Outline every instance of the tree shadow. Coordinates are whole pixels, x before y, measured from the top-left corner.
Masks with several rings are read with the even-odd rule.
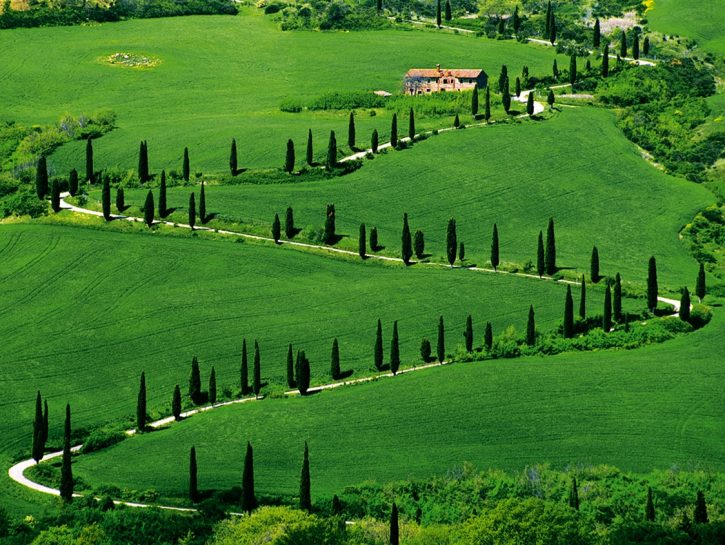
[[[371,251],[376,252],[378,252],[383,250],[387,247],[384,245],[378,245],[374,247],[371,246]]]
[[[219,215],[216,212],[208,214],[204,217],[200,219],[202,224],[205,224],[216,218]]]
[[[348,378],[354,374],[354,370],[350,369],[351,370],[342,371],[335,380],[344,380]]]
[[[326,243],[327,245],[332,246],[336,245],[340,241],[345,238],[349,238],[349,235],[345,234],[335,234],[332,239],[332,240]]]
[[[248,170],[248,168],[236,168],[232,173],[231,172],[232,176],[237,176],[241,174],[242,174]]]
[[[291,240],[302,231],[302,228],[300,228],[295,227],[292,231],[292,236],[286,238],[289,240]]]

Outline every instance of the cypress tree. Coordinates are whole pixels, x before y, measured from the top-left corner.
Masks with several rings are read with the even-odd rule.
[[[200,188],[199,211],[199,218],[202,224],[206,223],[208,220],[206,204],[205,189],[205,184],[202,179]]]
[[[614,321],[618,323],[622,321],[622,291],[621,276],[618,272],[615,277],[615,281],[613,293],[613,315]]]
[[[639,37],[637,33],[634,34],[634,35],[632,47],[632,56],[635,60],[639,59],[640,55],[639,41]]]
[[[422,259],[425,254],[425,244],[424,233],[420,230],[416,230],[414,237],[414,244],[413,242],[415,254],[418,259]]]
[[[513,29],[515,34],[518,34],[520,27],[520,22],[519,7],[520,6],[516,5],[513,15]]]
[[[328,204],[327,206],[325,222],[324,227],[323,242],[326,244],[331,245],[335,243],[336,239],[336,217],[335,208],[334,204]]]
[[[470,353],[473,351],[473,341],[474,337],[473,332],[472,316],[470,314],[467,316],[465,330],[464,332],[465,346],[467,352]]]
[[[365,259],[367,253],[366,236],[366,227],[364,223],[362,223],[359,229],[358,248],[358,252],[361,259]]]
[[[32,457],[37,463],[43,458],[45,448],[44,435],[44,421],[41,395],[39,390],[36,395],[35,416],[33,423]]]
[[[399,342],[397,321],[394,321],[392,339],[391,338],[390,361],[390,369],[394,376],[396,375],[398,370],[400,366],[400,355]]]
[[[43,435],[42,441],[44,445],[47,443],[49,435],[49,411],[47,399],[43,401],[44,408],[43,413]]]
[[[548,91],[547,98],[547,104],[549,105],[550,109],[553,109],[553,106],[555,102],[555,96],[553,90],[549,89]]]
[[[497,32],[502,36],[505,34],[505,21],[503,17],[499,15]]]
[[[552,275],[557,271],[556,262],[556,246],[555,239],[554,222],[553,218],[550,217],[547,230],[545,256],[546,272],[548,275]]]
[[[474,117],[478,114],[479,104],[478,88],[478,84],[475,84],[472,95],[471,102],[471,108],[472,116]]]
[[[190,167],[188,147],[184,148],[183,158],[182,171],[183,179],[188,182],[190,178]]]
[[[313,166],[314,161],[313,138],[311,129],[308,129],[308,136],[306,148],[306,161],[309,166]]]
[[[146,429],[147,409],[146,388],[145,373],[141,372],[140,383],[137,401],[137,412],[136,423],[138,432],[142,432]]]
[[[552,67],[552,74],[555,80],[558,80],[560,73],[558,67],[557,61],[558,60],[554,59]]]
[[[60,186],[58,180],[53,180],[51,187],[51,206],[54,212],[58,213],[61,209],[60,200]],[[109,196],[109,213],[110,211],[110,194]]]
[[[493,342],[493,335],[491,322],[487,321],[486,323],[484,335],[484,348],[489,352],[491,351]]]
[[[452,19],[452,11],[451,7],[450,0],[446,0],[444,13],[446,22],[447,21],[451,21]]]
[[[230,172],[233,177],[238,173],[238,159],[236,139],[232,139],[231,145],[229,165],[230,167]]]
[[[340,363],[339,346],[337,338],[334,338],[332,346],[331,357],[331,375],[334,380],[339,379],[341,374],[340,367]]]
[[[689,292],[686,286],[683,290],[680,301],[680,306],[679,315],[680,319],[688,323],[690,319],[690,311],[691,301]]]
[[[78,173],[76,169],[71,169],[69,176],[69,192],[71,196],[75,196],[78,192],[79,184],[79,180]]]
[[[295,378],[295,368],[294,364],[292,344],[291,343],[288,345],[287,360],[287,383],[289,388],[294,388],[297,386]]]
[[[193,403],[197,404],[200,402],[201,392],[201,381],[200,370],[197,355],[192,357],[188,394]]]
[[[378,151],[379,141],[379,137],[377,129],[374,129],[372,134],[371,141],[371,147],[372,153],[377,153]]]
[[[643,45],[642,52],[644,56],[648,56],[650,47],[650,43],[649,39],[646,35],[643,41]]]
[[[242,510],[249,514],[256,508],[257,504],[254,488],[254,473],[253,450],[251,445],[248,441],[246,450],[242,480]]]
[[[545,29],[544,36],[547,37],[550,35],[550,25],[552,13],[551,1],[549,0],[547,4],[546,16],[545,23]]]
[[[443,363],[445,360],[445,331],[443,315],[439,317],[437,340],[437,358],[440,363]]]
[[[657,272],[656,265],[656,260],[654,256],[649,258],[647,288],[647,302],[649,311],[653,313],[657,306],[658,290]]]
[[[705,297],[706,293],[706,280],[704,264],[700,262],[698,274],[696,282],[696,287],[695,292],[700,301]]]
[[[569,78],[569,81],[573,88],[576,82],[577,78],[577,62],[576,55],[572,54],[570,57]]]
[[[645,520],[652,522],[656,521],[655,520],[655,510],[653,500],[653,496],[651,487],[648,487],[647,492],[647,497],[645,511]]]
[[[459,116],[457,113],[454,118],[454,122],[453,125],[455,128],[459,128],[460,126],[460,121]]]
[[[281,235],[281,226],[279,217],[276,212],[275,215],[272,226],[272,235],[275,243],[279,243]]]
[[[259,346],[257,340],[255,340],[254,366],[253,371],[253,388],[255,397],[259,397],[261,389],[261,368],[260,353]]]
[[[356,142],[356,131],[355,126],[354,113],[351,111],[349,115],[348,132],[348,147],[354,150]]]
[[[295,232],[293,210],[291,206],[288,206],[285,217],[285,234],[288,239],[294,238]]]
[[[374,365],[377,370],[381,370],[383,365],[383,349],[382,328],[381,321],[382,320],[378,319],[376,333],[376,339],[374,347]]]
[[[190,449],[189,468],[189,496],[191,501],[195,503],[199,501],[198,480],[198,472],[195,447],[193,445]]]
[[[306,395],[310,385],[310,367],[309,362],[304,351],[300,351],[298,354],[298,371],[296,380],[298,389],[301,395]]]
[[[605,332],[609,332],[611,330],[612,322],[612,314],[611,293],[611,289],[609,285],[607,285],[605,291],[604,303],[604,307],[602,321],[602,327]]]
[[[535,315],[533,305],[530,305],[528,316],[527,327],[526,344],[530,346],[534,346],[536,340]]]
[[[217,388],[215,368],[213,365],[211,368],[209,380],[209,388],[208,395],[209,403],[212,405],[216,404],[217,398]]]
[[[432,350],[430,341],[426,338],[423,338],[421,342],[421,349],[420,347],[421,358],[424,363],[428,363],[431,359]]]
[[[286,150],[286,157],[285,162],[284,171],[291,174],[294,170],[295,162],[295,155],[294,144],[292,140],[288,139]]]
[[[177,384],[174,389],[172,399],[172,412],[174,419],[178,421],[181,417],[182,403],[180,389],[179,385]]]
[[[102,208],[103,216],[106,221],[111,221],[111,198],[110,181],[108,177],[104,177],[102,188]]]
[[[142,141],[140,144],[139,155],[138,170],[138,174],[140,182],[144,183],[149,180],[148,150],[146,141]]]
[[[458,256],[460,261],[463,262],[465,259],[465,246],[463,242],[460,242],[459,245]]]
[[[491,264],[495,272],[500,263],[499,254],[499,237],[497,228],[497,224],[494,223],[492,237],[490,257]]]
[[[45,157],[41,156],[38,160],[36,170],[36,192],[39,200],[44,200],[48,192],[48,178],[47,161]]]
[[[408,266],[413,253],[412,246],[412,239],[408,221],[408,217],[407,213],[404,213],[402,235],[401,255],[403,262]]]
[[[519,97],[521,93],[521,82],[519,77],[516,77],[515,81],[514,92],[517,97]]]
[[[327,160],[326,165],[329,170],[335,167],[337,163],[337,148],[335,132],[331,130],[329,139],[328,146]]]
[[[193,192],[189,196],[188,217],[188,223],[193,231],[196,221],[196,213],[195,196]]]
[[[601,33],[600,22],[598,18],[597,18],[594,25],[593,32],[593,48],[599,48],[601,40]]]
[[[702,491],[698,491],[694,511],[694,516],[693,516],[695,524],[708,524],[708,518],[707,507],[704,495]]]
[[[376,8],[378,13],[380,13],[382,10],[382,0],[376,0]]]
[[[395,502],[393,502],[391,511],[390,522],[390,532],[389,541],[390,545],[399,545],[399,531],[398,510],[397,506]]]
[[[576,477],[573,477],[571,486],[569,494],[569,506],[574,509],[578,511],[579,509],[579,502],[578,489],[577,484]]]
[[[627,40],[626,33],[623,29],[621,32],[620,39],[620,51],[619,53],[620,57],[625,58],[627,55]]]
[[[609,73],[609,48],[608,44],[605,44],[604,49],[602,55],[601,74],[604,78],[608,77]]]
[[[508,115],[510,109],[511,103],[511,99],[509,87],[509,81],[507,77],[503,83],[503,87],[502,100],[504,108]]]
[[[151,190],[149,190],[146,199],[144,207],[144,220],[148,227],[152,227],[154,220],[154,201],[153,194]]]
[[[488,86],[486,87],[485,104],[485,109],[484,116],[486,121],[490,120],[491,115],[490,98],[490,87]]]
[[[582,275],[580,284],[581,286],[580,298],[579,311],[579,316],[583,321],[586,317],[586,285],[584,275]]]
[[[447,232],[447,258],[449,263],[452,269],[454,263],[456,259],[457,246],[456,223],[455,219],[451,218],[448,223]]]
[[[540,278],[542,277],[545,272],[545,255],[544,251],[543,234],[541,230],[538,235],[537,248],[537,272]]]
[[[394,113],[392,118],[391,127],[391,132],[390,143],[392,148],[396,148],[398,144],[397,125],[397,113]]]
[[[92,141],[91,137],[88,137],[86,144],[86,173],[85,180],[92,184],[94,180],[94,153]]]
[[[556,41],[557,33],[556,18],[554,14],[552,13],[551,17],[550,28],[550,32],[549,39],[552,45],[554,45]]]
[[[436,9],[436,25],[440,28],[442,23],[441,10],[441,0],[437,0]]]
[[[304,448],[303,461],[300,480],[300,509],[307,512],[311,512],[312,508],[310,475],[309,454],[307,442],[305,442]]]
[[[573,300],[571,290],[571,286],[567,284],[567,290],[565,302],[564,316],[563,327],[563,333],[565,338],[572,338],[574,334],[574,323]]]
[[[590,278],[593,283],[597,283],[600,279],[600,269],[598,249],[596,246],[593,246],[590,263]]]
[[[414,141],[416,133],[415,122],[415,118],[413,108],[410,108],[409,117],[409,126],[408,135],[411,142],[411,143]]]
[[[62,499],[66,504],[72,502],[74,485],[72,470],[71,451],[71,412],[70,405],[67,403],[64,430],[64,436],[62,460],[59,491]]]
[[[533,116],[534,112],[534,91],[532,90],[528,93],[527,100],[527,104],[526,109],[527,113],[529,116]]]
[[[166,175],[165,170],[162,170],[161,175],[160,187],[159,192],[159,199],[158,210],[160,218],[166,218],[168,214],[167,199],[167,188]]]
[[[373,227],[370,232],[370,246],[371,250],[375,252],[379,249],[379,245],[377,228]]]

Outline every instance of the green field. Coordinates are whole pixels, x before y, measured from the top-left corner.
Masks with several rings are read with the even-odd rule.
[[[201,488],[224,489],[240,484],[244,444],[250,439],[254,446],[257,495],[296,495],[303,441],[310,443],[313,495],[318,499],[340,492],[345,486],[366,481],[383,482],[441,474],[468,461],[480,468],[522,469],[527,464],[549,462],[556,467],[604,463],[635,471],[677,467],[723,471],[725,464],[722,382],[725,378],[723,322],[719,319],[705,329],[670,342],[640,350],[561,355],[557,357],[459,364],[303,398],[279,399],[224,408],[186,420],[167,429],[128,440],[107,450],[78,458],[73,471],[90,485],[111,484],[141,491],[152,488],[167,496],[183,496],[187,489],[188,447],[196,445]]]
[[[288,204],[294,207],[296,225],[322,227],[326,203],[336,204],[338,231],[352,238],[342,242],[355,250],[359,223],[378,227],[380,240],[392,254],[398,255],[403,212],[409,213],[411,228],[424,230],[428,250],[438,259],[445,255],[445,235],[448,218],[456,217],[459,239],[465,242],[469,261],[483,265],[488,261],[492,226],[496,221],[501,237],[501,260],[516,263],[535,262],[538,230],[545,230],[549,216],[556,218],[558,265],[588,272],[591,249],[596,243],[600,252],[603,273],[613,275],[619,271],[629,281],[644,283],[648,256],[657,255],[661,281],[673,289],[693,284],[697,266],[677,236],[679,231],[697,211],[714,200],[705,188],[661,173],[641,159],[638,151],[614,125],[614,117],[609,111],[582,108],[565,110],[559,115],[544,122],[479,128],[441,134],[402,152],[392,152],[365,163],[362,169],[341,178],[303,183],[207,187],[207,209],[234,221],[258,225],[266,235],[275,212],[282,217]],[[189,188],[178,188],[169,191],[169,205],[180,209],[175,221],[186,222]],[[142,206],[147,191],[127,191],[127,202]]]
[[[725,34],[722,30],[725,26],[725,10],[720,0],[655,0],[654,8],[646,13],[650,26],[657,31],[696,39],[701,47],[720,55],[725,55]]]

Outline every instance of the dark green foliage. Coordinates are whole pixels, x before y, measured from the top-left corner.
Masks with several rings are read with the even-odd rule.
[[[586,319],[586,284],[585,279],[583,274],[581,280],[580,287],[581,285],[580,297],[579,312],[579,316],[582,320]]]
[[[370,246],[371,250],[375,252],[376,251],[380,248],[378,238],[377,228],[373,227],[370,232]]]
[[[431,359],[432,349],[430,341],[426,338],[423,338],[421,342],[420,352],[422,361],[427,364]]]
[[[159,197],[158,210],[160,218],[166,218],[168,214],[167,197],[167,187],[166,174],[164,169],[161,173],[161,178],[159,192]]]
[[[295,151],[293,142],[290,138],[287,143],[286,150],[286,155],[285,162],[284,171],[291,174],[294,170],[295,164]]]
[[[60,198],[61,189],[60,191],[60,185],[58,180],[53,180],[51,187],[51,206],[54,212],[58,213],[61,209]],[[109,192],[109,213],[110,211],[110,190]]]
[[[102,208],[103,216],[106,221],[111,221],[111,199],[110,180],[104,176],[102,188]]]
[[[379,141],[379,137],[377,129],[374,129],[372,134],[371,141],[371,147],[372,153],[377,153],[378,151]]]
[[[43,400],[44,411],[43,409],[43,438],[42,440],[44,445],[47,443],[49,435],[49,409],[47,399]]]
[[[706,280],[704,264],[700,262],[699,267],[698,276],[697,276],[695,293],[700,301],[705,297],[706,293]]]
[[[698,491],[695,505],[693,517],[695,524],[706,524],[709,522],[708,518],[707,507],[704,495],[702,491]]]
[[[147,406],[146,387],[145,374],[143,371],[141,375],[138,395],[137,400],[136,423],[137,431],[141,432],[145,431],[147,419]]]
[[[490,96],[490,88],[488,85],[486,88],[485,102],[485,106],[484,115],[486,122],[490,119],[491,115]]]
[[[466,324],[464,332],[465,346],[466,351],[470,354],[473,350],[473,346],[474,338],[473,330],[472,317],[469,313],[466,320]]]
[[[547,229],[545,256],[546,273],[549,275],[553,275],[557,270],[556,263],[556,248],[555,237],[554,222],[553,218],[550,218]]]
[[[202,179],[200,190],[199,209],[199,218],[202,224],[206,223],[208,220],[206,203],[205,190],[205,184]]]
[[[639,59],[640,55],[639,38],[639,36],[636,32],[633,39],[632,50],[632,57],[635,59]]]
[[[383,350],[382,327],[380,318],[377,323],[376,338],[374,348],[374,365],[377,370],[381,370],[383,365]]]
[[[413,243],[414,249],[415,254],[418,259],[422,259],[425,254],[425,244],[424,233],[420,230],[416,230],[414,237]]]
[[[390,368],[393,375],[396,375],[398,370],[400,366],[400,352],[399,343],[398,328],[397,321],[394,321],[392,339],[391,338],[390,361]]]
[[[257,339],[255,340],[254,347],[253,379],[253,390],[256,397],[259,397],[261,390],[262,385],[261,382],[261,370],[260,351]]]
[[[565,305],[563,327],[563,334],[565,338],[569,338],[573,337],[574,333],[574,321],[573,300],[571,290],[571,285],[567,285],[567,289],[565,301]]]
[[[410,139],[411,143],[415,138],[416,132],[415,123],[415,119],[414,112],[412,108],[410,108],[409,115],[409,122],[408,135]]]
[[[528,314],[527,325],[526,344],[530,346],[534,346],[536,342],[536,336],[535,315],[533,305],[531,305]]]
[[[627,43],[626,31],[622,31],[620,35],[620,45],[619,56],[624,59],[627,55],[628,48]]]
[[[327,206],[324,227],[323,242],[326,244],[331,245],[336,242],[336,217],[335,208],[334,204],[328,204]]]
[[[612,322],[612,312],[611,293],[611,289],[609,285],[607,285],[605,290],[604,305],[603,313],[602,318],[602,328],[605,332],[609,332],[611,330]]]
[[[172,399],[172,414],[177,421],[180,420],[181,411],[182,409],[182,404],[180,388],[177,383],[174,388]]]
[[[334,338],[332,347],[331,356],[331,375],[334,380],[338,380],[341,376],[340,365],[340,361],[339,346],[337,338]]]
[[[309,452],[307,442],[305,442],[304,448],[303,461],[300,480],[299,505],[300,509],[307,512],[311,512],[312,508],[311,491],[310,475]]]
[[[496,271],[500,263],[499,246],[499,237],[498,233],[497,224],[494,224],[493,228],[492,237],[490,256],[491,265],[494,269]]]
[[[568,502],[570,507],[578,511],[579,509],[579,498],[576,477],[573,477],[572,480],[571,489],[570,487]]]
[[[452,17],[452,11],[451,7],[450,0],[446,0],[445,4],[444,15],[446,21],[451,21]]]
[[[518,34],[520,27],[520,22],[519,7],[518,4],[515,8],[512,18],[512,23],[514,34]]]
[[[328,144],[328,148],[326,164],[327,168],[331,169],[335,167],[337,163],[337,146],[335,132],[331,130]]]
[[[605,44],[602,55],[601,72],[602,77],[607,78],[609,74],[609,45]]]
[[[190,447],[189,464],[189,497],[191,501],[195,503],[199,501],[198,478],[198,470],[196,456],[196,451],[194,446]]]
[[[499,17],[498,21],[497,30],[498,34],[502,36],[505,35],[505,20],[503,17]]]
[[[288,346],[287,357],[287,363],[286,367],[287,373],[287,384],[289,388],[294,388],[297,386],[295,378],[295,369],[292,346],[291,342]]]
[[[208,395],[209,402],[212,406],[217,402],[217,386],[215,368],[213,365],[211,368],[209,380]]]
[[[348,147],[354,150],[356,143],[356,131],[355,126],[354,113],[351,111],[349,115],[348,132]]]
[[[190,178],[190,167],[189,154],[188,147],[185,147],[183,154],[182,175],[184,180],[188,182]]]
[[[486,351],[490,352],[492,348],[493,342],[493,335],[491,322],[487,321],[486,324],[484,334],[484,347]]]
[[[149,171],[148,154],[148,150],[146,141],[142,141],[140,144],[139,154],[138,169],[138,174],[140,182],[143,183],[147,182],[150,178]]]
[[[477,83],[473,90],[471,102],[471,112],[474,117],[478,114],[479,104],[479,91]]]
[[[236,140],[232,138],[230,153],[230,158],[229,163],[231,176],[235,176],[238,172],[238,157]]]
[[[653,496],[651,487],[648,487],[647,492],[647,496],[645,510],[645,520],[652,522],[656,521],[655,520],[655,509],[653,501]]]
[[[413,253],[412,246],[412,238],[409,226],[407,213],[404,213],[402,233],[401,252],[401,256],[403,261],[407,266],[409,263]]]
[[[550,34],[551,22],[551,17],[553,12],[552,10],[551,1],[549,0],[547,3],[547,8],[545,18],[545,27],[544,36],[549,36]]]
[[[436,7],[436,25],[440,28],[442,23],[441,10],[441,0],[437,0]]]
[[[572,86],[576,83],[577,77],[577,62],[576,55],[572,54],[570,57],[569,76],[569,81]]]
[[[310,363],[304,351],[298,351],[296,365],[296,381],[298,390],[301,395],[306,395],[310,386]]]
[[[295,231],[293,210],[291,206],[288,206],[285,217],[285,236],[289,239],[293,238],[295,234]]]
[[[552,74],[554,78],[554,80],[558,80],[560,73],[558,67],[557,61],[558,60],[554,59],[552,67]]]
[[[539,276],[541,278],[545,272],[545,256],[543,238],[543,234],[541,230],[538,235],[537,248],[537,273]]]
[[[458,256],[460,261],[463,262],[465,259],[465,246],[463,242],[460,242],[459,245]]]
[[[144,220],[147,226],[150,227],[153,225],[154,219],[154,201],[153,194],[150,189],[147,194],[144,206]]]
[[[647,289],[647,301],[648,309],[653,313],[657,306],[658,290],[658,284],[657,275],[656,260],[653,255],[649,260],[648,268]]]
[[[518,97],[520,96],[521,92],[521,82],[519,77],[516,77],[515,81],[514,90],[514,94]]]
[[[94,179],[94,154],[92,140],[89,136],[86,143],[86,173],[85,180],[90,183],[93,183]]]
[[[616,322],[621,322],[622,318],[622,289],[621,276],[618,272],[615,277],[615,281],[613,293],[613,317]]]
[[[454,118],[453,126],[456,128],[459,128],[460,126],[460,119],[458,114],[456,114]]]
[[[590,262],[590,278],[593,283],[597,283],[600,278],[600,267],[598,249],[596,246],[593,246]]]
[[[279,217],[277,213],[275,213],[271,231],[273,239],[274,239],[275,243],[279,243],[281,235],[281,226]]]
[[[76,196],[78,192],[79,186],[79,178],[78,173],[76,169],[71,169],[69,176],[69,192],[71,196]]]
[[[254,487],[254,471],[253,450],[250,442],[247,443],[242,480],[242,500],[241,505],[243,512],[250,513],[257,507],[257,502]]]
[[[555,44],[557,36],[557,29],[556,18],[554,14],[552,13],[551,17],[550,28],[549,40],[553,46]]]
[[[189,382],[188,394],[193,403],[198,404],[201,402],[201,380],[200,369],[197,356],[193,356],[192,358]]]
[[[680,301],[680,306],[679,315],[680,319],[686,322],[690,322],[690,310],[691,304],[690,295],[686,286],[683,290]]]
[[[456,220],[452,218],[448,221],[447,234],[447,258],[450,265],[452,268],[456,259],[457,247]]]
[[[439,319],[437,335],[437,358],[440,363],[445,362],[445,329],[443,316],[440,316]]]
[[[646,35],[643,41],[643,43],[642,52],[644,56],[648,56],[650,47],[650,43],[649,39]]]
[[[550,109],[553,108],[554,102],[555,104],[555,96],[553,90],[549,89],[548,91],[547,98],[547,104],[549,105]]]
[[[64,433],[62,461],[59,490],[62,500],[66,503],[70,503],[73,498],[74,481],[72,471],[71,448],[71,414],[70,405],[67,403],[64,429]]]
[[[534,113],[534,90],[530,91],[527,97],[527,102],[526,111],[529,116],[532,116]]]
[[[503,106],[506,113],[509,113],[511,104],[511,98],[510,94],[509,81],[506,77],[503,83],[502,100]]]
[[[38,160],[36,167],[36,178],[35,182],[36,192],[39,200],[44,200],[48,192],[48,178],[47,161],[45,157],[41,156]]]
[[[367,253],[366,236],[366,227],[364,223],[362,223],[359,228],[358,249],[358,253],[362,260],[365,258]]]
[[[188,215],[188,223],[193,231],[196,221],[196,211],[195,196],[193,192],[189,196]]]
[[[390,532],[389,541],[390,545],[399,545],[399,531],[398,510],[397,506],[395,502],[393,502],[391,511],[390,520]]]
[[[379,14],[382,10],[382,6],[383,8],[382,1],[383,0],[376,0],[376,10]]]
[[[43,457],[45,448],[44,435],[44,421],[41,395],[39,390],[36,397],[35,416],[33,423],[32,450],[32,458],[38,463]]]
[[[593,32],[593,40],[592,44],[595,49],[600,47],[601,37],[601,31],[599,17],[595,21]]]
[[[398,144],[397,123],[397,113],[394,113],[392,118],[391,125],[391,136],[390,143],[392,148],[396,148]]]

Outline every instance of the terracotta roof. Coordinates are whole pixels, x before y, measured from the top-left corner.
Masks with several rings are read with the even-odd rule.
[[[435,78],[443,76],[452,76],[458,78],[476,78],[484,72],[482,69],[440,69],[440,71],[437,69],[411,69],[406,73],[406,77],[416,77]]]

